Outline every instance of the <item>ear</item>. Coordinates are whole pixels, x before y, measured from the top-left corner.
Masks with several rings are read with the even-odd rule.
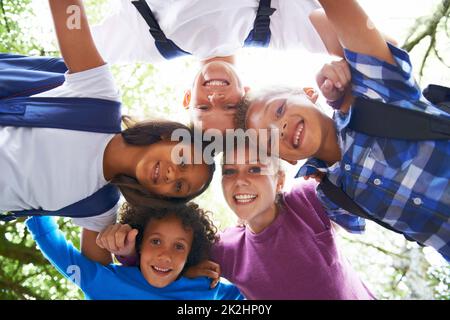
[[[191,96],[191,91],[189,88],[187,91],[186,89],[183,99],[183,107],[186,109],[188,109],[190,104]]]
[[[313,88],[311,87],[304,87],[303,90],[308,97],[311,101],[311,102],[316,103],[319,96],[318,92]]]
[[[278,180],[276,189],[277,193],[282,191],[283,187],[284,187],[285,179],[285,172],[281,170],[279,170],[277,176],[278,176]]]
[[[247,94],[250,90],[251,88],[249,86],[245,86],[243,87],[244,89],[245,94]]]

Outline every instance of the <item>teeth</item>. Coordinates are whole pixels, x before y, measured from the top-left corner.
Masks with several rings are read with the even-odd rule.
[[[166,272],[170,271],[170,269],[166,269],[160,268],[156,266],[153,266],[154,269],[161,272]]]
[[[204,83],[205,86],[227,86],[228,84],[228,82],[227,81],[219,80],[209,80]]]
[[[154,178],[153,176],[155,182],[156,182],[159,176],[160,167],[159,163],[157,163],[154,174]]]
[[[238,194],[240,195],[235,195],[234,198],[237,202],[244,203],[248,203],[252,201],[257,197],[256,195],[248,194]]]
[[[302,120],[299,125],[297,130],[294,136],[294,140],[293,143],[296,148],[299,144],[300,136],[304,128],[304,123]]]

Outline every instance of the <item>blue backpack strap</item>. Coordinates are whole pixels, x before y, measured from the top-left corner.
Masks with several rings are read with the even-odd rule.
[[[31,57],[9,54],[0,54],[0,99],[5,99],[15,97],[31,96],[54,88],[61,85],[64,81],[64,73],[68,70],[63,60],[59,58],[47,57]]]
[[[103,133],[119,133],[121,129],[121,102],[90,98],[77,98],[29,97],[29,95],[45,91],[64,83],[64,73],[68,70],[62,59],[41,57],[30,57],[6,54],[0,54],[0,87],[1,91],[0,102],[0,126],[56,128],[62,129]],[[101,214],[112,208],[118,202],[120,194],[116,186],[108,184],[90,196],[58,211],[32,210],[13,212],[7,215],[0,215],[0,221],[9,221],[19,217],[37,215],[45,215],[75,217],[88,217]]]
[[[270,16],[277,10],[270,7],[271,3],[271,0],[260,0],[258,9],[253,28],[244,43],[244,47],[266,47],[269,45],[271,36],[270,25]]]
[[[119,133],[121,130],[121,106],[120,102],[90,98],[54,98],[48,97],[38,98],[21,97],[17,98],[7,99],[0,100],[0,125],[5,126],[55,128],[82,131],[105,133]]]
[[[43,215],[76,218],[84,218],[102,214],[114,207],[119,200],[120,196],[120,192],[116,186],[109,184],[107,184],[92,195],[73,204],[61,209],[57,211],[35,210],[13,211],[6,215],[0,215],[0,221],[11,221],[19,217],[34,216],[39,216]]]
[[[178,47],[175,43],[167,38],[164,33],[161,29],[153,13],[145,0],[138,0],[136,1],[132,1],[132,3],[136,8],[144,19],[149,27],[150,34],[151,34],[155,41],[155,45],[162,56],[166,59],[172,59],[177,57],[191,54],[187,52]]]

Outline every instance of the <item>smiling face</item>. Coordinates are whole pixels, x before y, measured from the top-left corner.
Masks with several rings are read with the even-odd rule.
[[[245,164],[235,164],[237,163],[225,164],[222,167],[222,186],[225,199],[230,207],[240,219],[245,221],[255,230],[252,226],[257,226],[262,229],[272,222],[275,217],[276,211],[276,206],[275,201],[277,193],[281,191],[284,183],[284,174],[282,171],[274,170],[276,163],[271,163],[268,165],[264,165],[259,162],[253,165],[249,158],[249,152],[246,150],[246,160]],[[269,169],[273,169],[271,174]]]
[[[188,90],[185,96],[184,105],[190,108],[192,120],[195,126],[199,126],[201,121],[204,130],[213,128],[221,130],[223,132],[227,129],[231,129],[235,127],[234,120],[234,115],[236,111],[236,107],[244,95],[247,89],[243,87],[239,78],[232,64],[224,61],[215,61],[205,64],[195,78],[192,90]]]
[[[182,198],[187,197],[201,190],[208,180],[210,175],[209,169],[206,164],[187,164],[185,160],[179,164],[175,164],[172,160],[172,149],[179,143],[170,141],[162,141],[145,148],[145,152],[136,165],[136,177],[140,184],[152,193],[167,197]],[[191,150],[191,159],[194,159],[194,148],[192,145]]]
[[[330,118],[309,100],[306,95],[283,93],[267,97],[254,100],[247,111],[246,126],[253,129],[278,129],[280,138],[279,145],[279,154],[282,159],[289,161],[305,159],[316,155],[324,144],[324,140],[330,127]]]
[[[193,231],[184,227],[181,220],[172,214],[160,219],[152,219],[147,225],[144,234],[140,250],[140,269],[144,277],[152,286],[160,288],[164,287],[176,280],[182,271],[186,262],[192,246],[193,238]]]

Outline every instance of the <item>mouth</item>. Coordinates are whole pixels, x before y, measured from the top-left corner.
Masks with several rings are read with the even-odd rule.
[[[225,87],[230,85],[229,81],[222,79],[209,79],[211,80],[206,80],[203,84],[203,86],[210,88]]]
[[[172,270],[173,269],[167,268],[161,268],[154,265],[151,266],[151,267],[154,273],[160,276],[167,276]]]
[[[292,146],[296,149],[300,147],[303,141],[305,129],[305,124],[303,118],[297,125],[293,133],[292,138]]]
[[[154,184],[157,184],[158,180],[160,176],[160,161],[158,161],[155,165],[152,171],[152,180]]]
[[[258,196],[256,194],[242,193],[241,194],[237,194],[233,196],[233,198],[236,204],[241,205],[246,205],[251,203],[255,201]]]

